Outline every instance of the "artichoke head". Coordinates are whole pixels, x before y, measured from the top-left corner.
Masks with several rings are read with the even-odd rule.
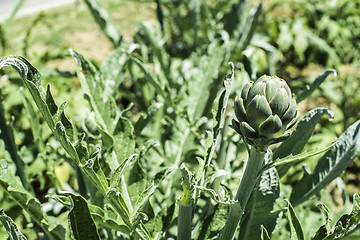
[[[269,145],[283,141],[290,135],[284,132],[294,126],[298,119],[298,112],[296,109],[296,101],[292,98],[291,91],[285,80],[275,77],[264,75],[254,82],[249,82],[245,84],[242,90],[241,95],[236,98],[234,105],[235,113],[237,120],[232,120],[232,127],[240,134],[244,137],[247,142],[258,149],[265,150]]]

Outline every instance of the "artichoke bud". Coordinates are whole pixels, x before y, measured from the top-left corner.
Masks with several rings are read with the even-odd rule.
[[[241,92],[241,96],[236,98],[234,104],[236,119],[232,121],[232,126],[239,134],[243,135],[246,141],[257,148],[262,150],[266,149],[269,145],[283,141],[290,135],[284,132],[293,126],[294,126],[298,119],[298,112],[296,108],[296,101],[292,97],[290,88],[284,80],[275,76],[273,77],[265,75],[254,82],[249,82],[245,84]]]

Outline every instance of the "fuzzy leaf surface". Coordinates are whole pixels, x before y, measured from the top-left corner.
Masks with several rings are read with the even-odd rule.
[[[107,11],[103,8],[97,0],[85,0],[85,2],[92,14],[94,18],[108,39],[110,40],[114,47],[118,46],[122,39],[122,37],[118,32],[115,26],[112,22],[110,16],[109,16]]]
[[[98,123],[98,130],[102,133],[103,139],[111,153],[108,159],[110,167],[114,172],[119,165],[119,164],[133,153],[135,148],[135,143],[133,135],[134,130],[130,120],[122,116],[118,110],[113,95],[113,84],[109,81],[104,81],[100,72],[96,69],[94,65],[80,54],[72,50],[71,53],[77,62],[79,67],[79,76],[81,84],[86,94],[86,98],[95,114],[95,118]],[[113,151],[109,148],[113,147]]]
[[[79,165],[80,160],[72,143],[74,142],[74,131],[71,123],[64,114],[66,103],[64,103],[59,107],[57,107],[50,91],[50,86],[45,90],[41,81],[41,76],[37,69],[30,64],[26,59],[20,56],[7,56],[0,59],[0,69],[4,67],[12,67],[17,71],[22,79],[24,84],[28,89],[42,115],[56,138],[74,161]]]
[[[292,206],[290,202],[288,202],[288,215],[291,231],[291,240],[304,240],[304,235],[302,227],[298,218],[293,207]]]

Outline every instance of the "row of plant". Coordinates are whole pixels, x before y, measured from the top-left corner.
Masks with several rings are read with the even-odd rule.
[[[6,229],[2,233],[13,239],[276,239],[340,239],[351,236],[359,227],[360,198],[356,193],[350,198],[340,177],[360,152],[359,119],[353,114],[341,128],[329,127],[328,121],[334,118],[333,112],[325,107],[317,107],[307,112],[301,112],[297,106],[319,92],[330,74],[337,74],[333,69],[325,70],[306,87],[298,85],[297,91],[291,91],[289,86],[296,84],[274,76],[262,75],[262,71],[275,76],[284,64],[276,61],[279,51],[287,52],[291,44],[277,46],[264,36],[265,31],[256,27],[271,14],[263,14],[263,4],[256,5],[243,1],[155,1],[158,22],[154,25],[143,24],[130,42],[125,41],[107,11],[95,0],[84,0],[103,33],[115,48],[101,64],[94,64],[75,49],[68,50],[77,67],[76,73],[66,75],[71,84],[54,83],[57,94],[43,82],[39,70],[24,57],[12,55],[1,58],[0,68],[12,84],[3,84],[0,94],[0,165],[1,207],[0,220]],[[344,204],[339,208],[334,208],[331,194],[324,189],[335,182]],[[298,46],[301,40],[294,44],[296,59],[307,63],[312,57]],[[334,47],[319,41],[316,49],[331,54],[342,42]],[[347,101],[350,91],[339,98],[338,106]],[[345,58],[336,53],[339,60],[328,64],[334,67]],[[285,28],[281,25],[270,22],[274,28]],[[59,104],[56,95],[66,99]],[[347,62],[352,62],[357,55],[347,58]],[[356,85],[359,81],[355,76],[351,81]],[[6,67],[11,67],[17,71],[16,75]],[[337,96],[333,92],[326,97]],[[312,33],[307,36],[322,36]]]

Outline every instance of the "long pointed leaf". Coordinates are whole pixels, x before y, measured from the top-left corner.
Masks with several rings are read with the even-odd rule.
[[[70,51],[79,66],[79,77],[83,88],[86,94],[86,97],[91,107],[95,114],[96,119],[98,122],[98,129],[102,134],[104,143],[108,143],[108,148],[113,147],[113,150],[108,158],[109,164],[112,171],[115,171],[118,167],[120,163],[134,153],[135,147],[135,143],[133,135],[134,130],[130,120],[120,115],[113,97],[113,92],[111,82],[103,80],[100,72],[94,67],[92,63],[85,58],[80,54],[72,50]]]
[[[335,75],[336,77],[336,71],[331,69],[327,70],[317,77],[311,85],[310,87],[307,87],[297,95],[296,99],[297,103],[301,102],[302,101],[313,93],[320,85],[331,73]]]
[[[293,207],[292,206],[290,202],[288,202],[288,216],[290,224],[291,232],[291,240],[304,240],[304,235],[302,227],[298,218]]]
[[[350,214],[346,214],[341,217],[334,226],[331,231],[328,231],[328,228],[326,227],[327,223],[326,223],[319,228],[314,237],[313,240],[319,240],[344,239],[351,234],[360,228],[360,199],[359,195],[355,192],[353,199],[353,208]]]
[[[18,153],[18,150],[15,142],[13,129],[10,125],[6,123],[4,108],[1,99],[0,100],[0,152],[3,152],[3,155],[7,157],[8,160],[13,161],[16,166],[16,175],[19,176],[23,185],[27,190],[32,191],[31,185],[29,183],[26,178],[25,173],[25,165],[23,161],[20,157]]]
[[[121,43],[122,37],[118,32],[118,31],[115,26],[112,22],[107,12],[100,4],[97,0],[85,0],[85,2],[90,10],[94,18],[99,25],[101,29],[109,40],[110,40],[114,47],[116,47]]]
[[[22,79],[25,85],[30,92],[39,110],[56,138],[74,161],[78,165],[80,162],[80,160],[72,143],[73,143],[75,139],[71,133],[73,132],[73,128],[71,123],[66,117],[64,113],[64,104],[59,109],[56,105],[52,96],[50,92],[50,87],[48,87],[46,91],[43,86],[41,80],[41,76],[37,69],[30,64],[26,59],[20,56],[7,56],[0,59],[0,69],[4,67],[12,67],[18,72]]]
[[[241,32],[242,34],[240,40],[236,49],[238,54],[241,50],[242,51],[248,46],[253,35],[258,22],[258,20],[262,12],[262,4],[259,4],[256,8],[254,12],[251,13],[248,17],[246,21],[246,25],[244,27],[244,31],[243,28]]]
[[[305,201],[313,195],[316,194],[324,187],[341,174],[357,155],[360,151],[360,120],[359,120],[353,124],[342,134],[334,145],[319,161],[315,169],[313,174],[304,176],[294,187],[291,194],[290,199],[293,205],[297,205]]]
[[[75,139],[73,127],[70,121],[66,117],[64,113],[65,103],[58,107],[57,107],[48,87],[47,90],[42,86],[40,74],[26,59],[20,56],[8,56],[0,59],[0,69],[7,66],[13,68],[18,72],[27,88],[30,92],[37,106],[47,123],[56,138],[72,159],[82,170],[98,189],[101,193],[104,196],[108,199],[127,225],[131,226],[129,215],[126,207],[121,203],[116,191],[108,191],[108,185],[106,177],[99,165],[98,159],[94,155],[89,159],[83,156],[88,156],[87,148],[81,144],[81,140],[79,141]],[[116,126],[118,131],[121,131],[121,126]]]
[[[311,136],[317,123],[322,116],[327,115],[331,120],[333,117],[333,113],[329,110],[325,108],[317,108],[312,110],[305,115],[298,124],[296,128],[288,139],[286,140],[274,151],[273,155],[274,159],[283,158],[291,154],[295,155],[301,152],[307,142]],[[284,176],[285,174],[291,166],[291,164],[287,164],[278,167],[277,169],[280,177]]]
[[[265,165],[262,170],[266,170],[272,167],[278,167],[284,165],[301,161],[306,159],[307,158],[312,157],[319,154],[323,153],[329,150],[336,142],[333,143],[320,150],[316,149],[312,151],[306,151],[299,154],[295,155],[290,154],[290,155],[284,158],[280,159],[276,159],[275,161]]]

